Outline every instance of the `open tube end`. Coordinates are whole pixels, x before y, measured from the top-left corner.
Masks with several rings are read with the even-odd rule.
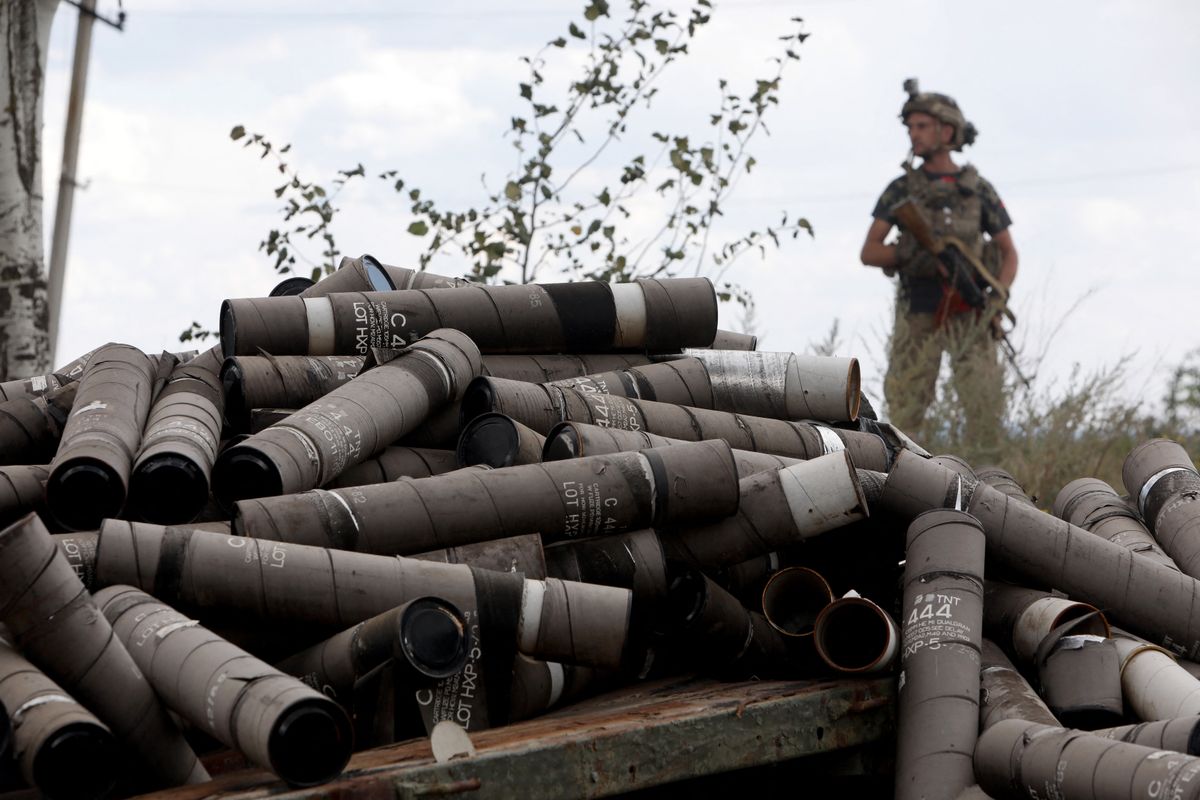
[[[282,477],[274,464],[260,453],[248,446],[235,446],[221,453],[214,466],[212,478],[213,495],[223,509],[230,510],[238,500],[278,495],[282,493]]]
[[[400,632],[399,641],[410,664],[423,674],[436,679],[444,678],[459,672],[466,663],[468,652],[468,639],[465,621],[456,607],[440,599],[426,597],[411,602],[399,622]]]
[[[353,747],[352,727],[344,712],[332,700],[314,697],[296,704],[281,715],[270,734],[268,749],[270,764],[273,771],[291,787],[315,786],[327,782],[340,774],[350,757]]]
[[[372,291],[392,291],[398,288],[392,279],[387,273],[380,262],[369,254],[363,254],[360,259],[367,276]]]
[[[574,459],[582,456],[582,447],[578,431],[571,422],[562,422],[555,425],[548,433],[543,449],[542,462]]]
[[[58,522],[69,530],[95,530],[103,519],[114,518],[120,514],[126,500],[126,488],[120,476],[112,467],[98,460],[84,457],[71,460],[52,472],[46,484],[47,507]]]
[[[245,396],[245,373],[241,365],[235,357],[225,358],[221,368],[220,377],[225,400],[223,408],[224,415],[231,428],[242,433],[249,430],[251,422],[251,410]]]
[[[790,637],[810,636],[815,622],[821,611],[834,600],[833,593],[828,583],[820,573],[805,567],[791,567],[778,571],[769,579],[763,589],[761,604],[764,616],[772,627]]]
[[[63,727],[46,741],[34,757],[32,776],[34,784],[50,800],[77,800],[106,797],[116,784],[116,754],[113,739],[106,730],[93,724],[81,722]]]
[[[222,303],[219,318],[219,335],[222,352],[226,357],[237,355],[236,348],[237,337],[236,332],[236,319],[231,300],[226,299]]]
[[[131,476],[130,501],[134,513],[145,521],[162,525],[189,523],[197,517],[207,504],[209,492],[208,480],[203,470],[190,459],[173,453],[161,453],[147,459],[140,464]]]
[[[270,297],[291,296],[300,295],[307,289],[314,285],[314,282],[308,278],[298,276],[294,276],[285,279],[272,288],[268,295]]]
[[[819,615],[814,633],[814,641],[818,654],[830,667],[845,672],[865,672],[877,667],[887,654],[890,632],[890,623],[884,617],[883,612],[871,602],[855,598],[845,598],[834,605],[829,606]]]
[[[460,467],[484,464],[494,468],[510,467],[516,462],[521,442],[520,433],[510,418],[500,413],[488,412],[477,416],[464,426],[456,450],[457,462]]]
[[[489,380],[485,377],[478,377],[471,380],[464,391],[461,402],[460,427],[464,428],[478,416],[495,411],[496,395],[494,388]]]

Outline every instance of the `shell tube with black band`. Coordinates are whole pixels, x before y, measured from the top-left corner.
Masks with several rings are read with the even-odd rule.
[[[1200,682],[1176,663],[1175,659],[1161,648],[1138,641],[1119,637],[1112,640],[1119,655],[1121,686],[1127,703],[1139,719],[1146,721],[1166,720],[1200,713]]]
[[[154,364],[141,350],[122,344],[107,344],[94,354],[79,382],[75,404],[64,427],[58,450],[51,465],[46,485],[46,500],[49,511],[60,524],[71,530],[94,529],[102,519],[118,516],[125,504],[130,473],[155,392],[156,377]]]
[[[1189,716],[1180,718],[1133,724],[1090,731],[1094,735],[1162,750],[1168,750],[1193,756],[1200,755],[1200,716]]]
[[[200,514],[209,500],[209,480],[218,449],[223,425],[224,397],[219,377],[222,356],[218,345],[188,362],[176,365],[150,410],[132,470],[129,503],[134,514],[148,521],[163,524],[190,522]]]
[[[545,541],[580,538],[667,524],[685,524],[725,516],[737,510],[739,485],[728,445],[718,440],[659,449],[489,470],[472,469],[416,480],[240,501],[236,504],[234,530],[237,535],[391,555],[403,555],[523,533],[540,532]]]
[[[860,468],[888,471],[892,454],[883,438],[874,434],[834,428],[816,423],[788,421],[616,396],[584,392],[567,388],[482,377],[471,383],[463,397],[463,416],[465,420],[492,411],[503,413],[545,435],[559,422],[572,421],[637,431],[689,441],[723,438],[734,448],[808,460],[832,452],[848,450]]]
[[[1165,553],[1170,556],[1181,571],[1194,578],[1200,578],[1200,501],[1200,477],[1189,454],[1176,442],[1164,439],[1154,439],[1139,445],[1127,456],[1122,469],[1123,482],[1131,498],[1135,498],[1142,517]]]
[[[668,352],[711,342],[716,332],[717,300],[712,284],[705,278],[646,279],[633,283],[613,284],[594,282],[500,286],[475,284],[451,291],[413,290],[338,293],[322,297],[290,297],[231,299],[222,304],[220,324],[222,346],[228,355],[252,355],[261,349],[276,355],[367,355],[370,349],[399,347],[436,328],[456,328],[474,340],[481,351],[491,353],[609,352],[622,350]]]
[[[985,545],[983,529],[977,520],[962,511],[937,509],[919,514],[907,531],[902,610],[903,621],[901,675],[899,680],[895,796],[900,800],[912,798],[952,798],[975,782],[970,761],[978,732]]]
[[[1129,549],[1137,555],[1178,571],[1178,566],[1162,549],[1133,509],[1106,482],[1093,478],[1080,478],[1066,485],[1056,497],[1053,508],[1054,515],[1095,534],[1106,540]]]
[[[50,472],[47,466],[17,466],[0,467],[0,527],[10,524],[31,511],[36,512],[44,509],[44,484]]]
[[[362,370],[365,359],[359,356],[294,356],[247,355],[225,358],[220,368],[220,379],[225,395],[224,413],[232,429],[242,433],[250,429],[253,410],[265,408],[301,408],[351,380]]]
[[[649,365],[564,379],[547,385],[583,391],[785,420],[853,421],[857,417],[859,393],[859,373],[856,359],[826,359],[798,356],[793,353],[750,353],[711,351],[693,351],[706,354],[703,359],[692,355]]]
[[[669,558],[682,560],[703,569],[738,563],[824,533],[868,516],[867,506],[850,455],[843,451],[807,461],[779,470],[754,474],[738,482],[740,500],[734,515],[708,523],[660,532]],[[678,446],[662,450],[670,452]]]
[[[553,579],[538,581],[463,565],[350,552],[278,542],[263,541],[196,530],[107,519],[101,527],[96,555],[97,585],[130,584],[193,613],[237,612],[263,622],[304,623],[314,630],[324,627],[331,634],[426,594],[441,597],[465,611],[477,605],[485,623],[491,613],[498,630],[512,630],[520,651],[537,658],[609,668],[620,668],[626,650],[635,651],[638,644],[627,637],[632,598],[629,590]]]
[[[116,737],[137,758],[147,781],[158,787],[207,781],[207,773],[127,652],[44,526],[33,514],[0,532],[0,618],[8,627],[25,656],[105,722]]]
[[[0,636],[0,708],[6,709],[14,722],[12,730],[12,754],[24,780],[51,800],[82,800],[106,797],[115,785],[117,768],[116,747],[109,729],[40,670],[27,660],[9,643]]]
[[[223,506],[231,507],[235,500],[299,492],[321,486],[352,466],[366,460],[421,424],[434,410],[458,398],[466,383],[480,371],[479,353],[473,342],[458,330],[436,330],[404,350],[402,354],[323,396],[288,418],[220,453],[213,471],[213,494]]]
[[[998,645],[986,638],[982,640],[980,662],[980,732],[1005,719],[1019,719],[1057,727],[1060,723],[1033,688],[1013,665]]]
[[[326,484],[324,488],[330,489],[392,482],[402,478],[422,478],[454,471],[459,468],[456,453],[452,450],[398,446],[388,446],[375,457],[348,468]]]
[[[1174,800],[1195,800],[1200,797],[1200,759],[1182,754],[1169,754],[1159,749],[1109,739],[1089,733],[1012,719],[999,722],[980,735],[974,754],[975,775],[981,788],[997,800],[1016,798],[1091,798],[1097,800],[1134,800],[1140,798],[1170,798]]]
[[[647,449],[685,443],[685,440],[651,434],[641,431],[607,428],[588,423],[567,421],[555,425],[546,437],[541,460],[552,461],[586,456]],[[735,449],[733,454],[739,477],[744,478],[758,472],[781,469],[799,463],[800,459]]]
[[[845,674],[863,674],[890,671],[899,653],[900,631],[891,615],[870,599],[855,595],[836,599],[823,608],[817,616],[813,626],[813,641],[818,657],[833,671]]]
[[[341,773],[354,747],[350,722],[339,706],[323,694],[227,642],[174,609],[133,587],[112,585],[96,593],[95,602],[163,702],[197,728],[245,755],[250,761],[269,770],[294,787],[312,786],[327,782]]]
[[[496,468],[518,465],[540,463],[545,441],[544,437],[518,422],[502,414],[489,413],[478,416],[463,426],[456,448],[458,466],[467,466],[481,463]]]
[[[0,403],[0,465],[42,464],[50,462],[59,446],[63,429],[71,412],[78,389],[78,383],[72,383],[61,388],[55,389],[39,396],[19,397]]]
[[[723,678],[742,678],[786,675],[793,666],[789,657],[789,648],[782,635],[759,613],[749,611],[735,598],[700,571],[682,564],[672,564],[669,568],[669,589],[666,601],[658,612],[654,628],[663,635],[663,643],[670,656],[683,661],[691,669]]]
[[[882,507],[902,516],[912,516],[927,509],[961,504],[983,524],[987,538],[989,565],[1006,567],[1102,609],[1111,620],[1195,661],[1200,652],[1200,586],[1195,579],[1133,554],[1128,550],[1007,496],[985,484],[978,485],[916,455],[901,450],[887,478],[880,502]]]
[[[984,624],[985,634],[993,640],[1009,647],[1024,665],[1033,665],[1039,646],[1048,634],[1067,622],[1093,614],[1081,627],[1073,628],[1072,633],[1108,637],[1111,631],[1106,619],[1094,606],[1041,591],[988,580],[985,585]]]

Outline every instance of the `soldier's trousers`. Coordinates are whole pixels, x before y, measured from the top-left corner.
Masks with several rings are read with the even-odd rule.
[[[1003,370],[998,360],[997,345],[986,322],[974,312],[953,315],[937,327],[934,313],[916,313],[904,311],[898,302],[884,389],[890,421],[906,433],[921,435],[926,410],[934,400],[943,353],[949,354],[952,373],[952,384],[959,399],[958,405],[965,417],[965,435],[973,450],[986,452],[993,449],[999,442],[1004,411]]]

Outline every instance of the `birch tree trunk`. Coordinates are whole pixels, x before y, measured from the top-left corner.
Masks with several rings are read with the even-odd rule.
[[[0,381],[48,372],[53,366],[48,362],[48,316],[42,221],[41,135],[42,131],[44,74],[50,27],[59,0],[0,0],[0,39],[3,45],[0,62]]]

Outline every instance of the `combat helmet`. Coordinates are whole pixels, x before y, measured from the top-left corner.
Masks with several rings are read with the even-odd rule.
[[[902,109],[900,116],[902,122],[906,122],[907,118],[911,113],[920,112],[928,114],[944,124],[951,125],[954,129],[954,136],[950,144],[952,151],[961,152],[964,146],[972,144],[977,136],[977,130],[973,124],[966,120],[957,103],[950,96],[938,93],[920,92],[917,78],[909,78],[904,83],[904,89],[909,96]]]

